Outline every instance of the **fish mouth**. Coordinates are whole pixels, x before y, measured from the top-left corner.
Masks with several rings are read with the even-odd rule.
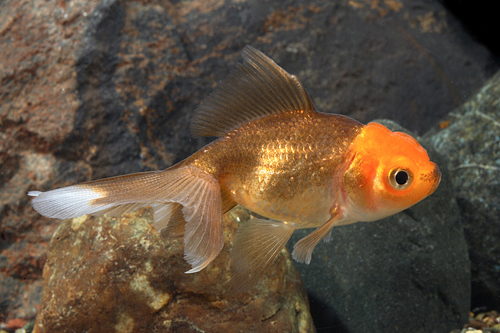
[[[426,195],[427,196],[431,195],[437,188],[439,186],[441,179],[441,172],[438,166],[434,163],[433,164],[432,162],[433,166],[432,170],[426,173],[422,173],[420,176],[420,181],[424,183],[428,183],[426,182],[432,183],[432,185]]]

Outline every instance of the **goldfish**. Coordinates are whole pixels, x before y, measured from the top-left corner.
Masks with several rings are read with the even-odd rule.
[[[426,151],[411,135],[392,131],[380,124],[371,122],[366,125],[344,115],[322,113],[316,110],[308,94],[296,76],[290,74],[257,49],[247,45],[242,52],[243,61],[214,90],[197,108],[191,121],[191,132],[195,137],[210,136],[217,138],[186,159],[164,170],[138,173],[97,180],[43,192],[31,191],[27,194],[33,197],[32,206],[40,214],[49,218],[66,219],[89,214],[118,216],[126,212],[149,206],[153,210],[154,226],[163,236],[174,235],[183,237],[185,259],[192,268],[185,273],[199,272],[215,259],[223,247],[223,215],[238,204],[255,213],[255,217],[237,227],[231,257],[231,272],[234,290],[244,290],[254,285],[275,260],[296,229],[317,228],[294,245],[292,257],[300,263],[310,263],[314,249],[321,240],[329,241],[333,227],[360,222],[376,221],[404,210],[432,194],[440,184],[441,174],[438,166],[430,160]]]

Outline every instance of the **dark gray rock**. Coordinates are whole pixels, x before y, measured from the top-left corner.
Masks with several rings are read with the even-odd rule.
[[[428,149],[431,159],[439,165],[443,174],[441,184],[434,194],[412,207],[394,216],[376,222],[360,223],[333,228],[331,242],[319,244],[314,251],[310,266],[300,264],[296,265],[307,288],[311,304],[311,310],[318,332],[324,327],[334,327],[336,332],[386,332],[390,330],[398,332],[446,332],[467,323],[470,300],[470,267],[462,225],[446,161],[432,149]],[[302,230],[294,234],[290,246],[311,230]],[[384,125],[397,130],[402,129],[393,123],[384,121]]]
[[[428,141],[442,154],[447,157],[446,161],[451,173],[451,177],[465,228],[465,233],[469,249],[472,273],[472,308],[485,307],[492,309],[500,309],[500,169],[500,73],[496,73],[472,99],[449,114],[449,126],[441,130],[436,129],[426,136]]]

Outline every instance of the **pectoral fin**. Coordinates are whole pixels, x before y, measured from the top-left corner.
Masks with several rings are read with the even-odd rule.
[[[240,226],[237,231],[234,240],[231,261],[233,291],[237,292],[241,292],[252,286],[267,270],[275,260],[292,234],[295,229],[288,224],[274,221],[254,218]]]
[[[341,222],[342,216],[334,215],[330,220],[307,236],[303,238],[295,244],[292,256],[297,262],[309,264],[311,260],[313,251],[317,244],[322,240],[329,241],[332,228],[337,225]]]

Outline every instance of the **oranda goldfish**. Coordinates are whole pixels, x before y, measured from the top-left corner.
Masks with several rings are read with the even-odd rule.
[[[242,53],[244,60],[197,109],[191,123],[193,136],[214,136],[218,138],[188,158],[165,170],[124,175],[43,192],[31,191],[33,208],[43,216],[62,219],[107,213],[115,216],[146,206],[152,207],[155,227],[164,235],[183,235],[185,258],[192,267],[187,273],[199,272],[217,257],[223,246],[222,215],[238,204],[261,216],[241,225],[236,233],[231,262],[234,286],[238,291],[248,288],[265,272],[283,248],[295,229],[318,228],[294,245],[292,257],[299,262],[309,263],[314,248],[322,239],[328,240],[333,227],[361,221],[374,221],[397,213],[417,203],[435,191],[441,178],[438,166],[429,160],[426,150],[412,137],[404,133],[392,131],[378,123],[362,124],[346,116],[318,112],[300,82],[257,49],[247,46]]]

